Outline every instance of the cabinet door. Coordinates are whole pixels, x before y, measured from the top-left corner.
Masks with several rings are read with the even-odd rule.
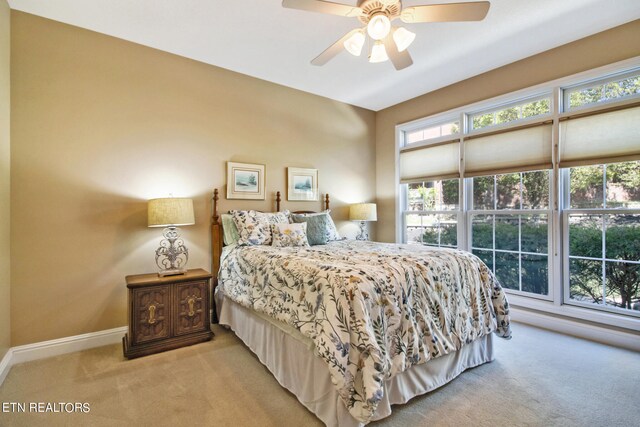
[[[176,288],[176,295],[177,309],[175,327],[175,335],[180,335],[205,330],[208,326],[207,300],[208,296],[208,281],[200,281],[198,282],[177,283]]]
[[[137,344],[150,341],[169,337],[171,332],[170,305],[170,286],[158,286],[133,290],[132,326],[133,344]]]

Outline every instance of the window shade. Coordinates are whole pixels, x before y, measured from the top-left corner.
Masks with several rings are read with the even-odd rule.
[[[433,180],[455,178],[460,176],[459,171],[459,150],[460,143],[457,141],[425,146],[413,149],[405,150],[400,153],[400,177],[401,183],[421,182]]]
[[[640,107],[633,107],[609,112],[569,119],[560,123],[560,167],[567,167],[593,164],[614,163],[612,162],[640,160]]]
[[[521,171],[552,169],[552,124],[541,124],[499,133],[494,133],[484,136],[472,137],[465,140],[465,176],[469,177]]]

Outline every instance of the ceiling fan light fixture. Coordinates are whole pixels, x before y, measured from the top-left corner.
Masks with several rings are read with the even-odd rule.
[[[397,47],[399,52],[406,50],[411,44],[415,40],[416,34],[402,27],[398,27],[393,34],[393,39]]]
[[[372,48],[371,53],[369,57],[369,63],[377,63],[386,61],[388,58],[383,42],[379,40],[374,43]]]
[[[370,37],[375,40],[380,40],[386,37],[389,33],[391,28],[391,24],[389,19],[384,13],[380,13],[373,16],[370,20],[367,25],[367,31]]]
[[[343,44],[345,49],[350,53],[355,56],[360,56],[364,45],[365,39],[365,35],[363,30],[358,30],[353,33]]]
[[[397,0],[377,0],[384,6],[390,6],[395,4],[399,1]]]

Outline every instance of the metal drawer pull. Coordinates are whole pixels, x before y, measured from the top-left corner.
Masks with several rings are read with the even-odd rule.
[[[155,314],[156,310],[156,306],[154,305],[150,305],[148,309],[149,311],[149,316],[148,323],[151,324],[155,324],[156,322]]]
[[[189,310],[188,315],[189,317],[193,317],[195,314],[194,303],[195,305],[195,299],[194,297],[190,297],[187,301],[187,302],[189,306]]]

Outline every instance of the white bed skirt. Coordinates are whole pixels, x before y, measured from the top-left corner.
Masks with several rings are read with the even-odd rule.
[[[338,426],[342,427],[363,425],[350,415],[332,382],[326,363],[313,353],[313,342],[292,328],[246,308],[226,298],[216,298],[220,324],[229,326],[271,372],[281,385],[293,393],[300,402],[328,426]],[[465,370],[493,360],[493,343],[492,333],[465,346],[460,350],[411,368],[385,382],[384,396],[371,420],[378,420],[391,415],[391,405],[405,403],[412,398],[429,392],[451,381]]]

